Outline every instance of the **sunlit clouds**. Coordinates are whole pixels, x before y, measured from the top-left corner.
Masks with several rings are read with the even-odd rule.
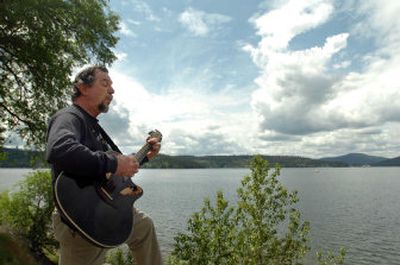
[[[398,156],[400,120],[400,86],[396,78],[400,72],[400,22],[397,18],[400,8],[400,1],[349,1],[317,0],[267,1],[261,4],[257,1],[249,1],[244,7],[240,1],[229,1],[207,5],[191,1],[142,1],[137,0],[110,4],[121,15],[120,42],[116,49],[118,60],[113,66],[110,73],[116,91],[111,112],[101,118],[104,127],[108,128],[124,151],[135,151],[145,138],[148,129],[157,128],[164,132],[163,152],[169,154],[209,155],[214,154],[242,154],[297,155],[317,157],[359,152],[390,157]]]

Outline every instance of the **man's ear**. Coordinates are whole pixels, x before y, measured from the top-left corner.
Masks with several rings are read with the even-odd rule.
[[[79,92],[80,90],[81,95],[86,95],[88,94],[88,90],[90,87],[82,82],[82,84],[81,82],[78,86]]]

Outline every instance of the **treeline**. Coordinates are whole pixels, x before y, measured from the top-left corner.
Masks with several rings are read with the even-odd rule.
[[[145,168],[244,168],[248,167],[252,157],[248,155],[214,156],[173,156],[162,154],[143,166]],[[262,155],[262,158],[268,161],[272,165],[278,164],[283,167],[338,167],[361,166],[367,165],[372,166],[400,166],[400,157],[389,159],[382,158],[381,161],[373,163],[369,160],[370,156],[362,154],[361,160],[355,163],[353,154],[349,154],[344,157],[315,159],[297,156],[274,156]],[[37,151],[5,148],[0,153],[0,167],[17,168],[44,168],[49,167],[44,159],[44,153]]]
[[[242,155],[238,156],[170,156],[161,154],[143,167],[148,168],[247,168],[253,156]],[[267,156],[265,155],[261,157],[273,165],[278,163],[283,167],[346,167],[348,166],[345,162],[330,161],[326,161],[295,156]]]
[[[247,168],[253,156],[242,155],[238,156],[172,156],[161,154],[142,167],[147,168]],[[48,166],[44,158],[43,152],[27,150],[4,148],[2,153],[2,159],[0,159],[0,167],[17,168],[43,168]],[[271,165],[279,164],[283,167],[345,167],[349,166],[345,162],[326,161],[295,156],[261,156],[265,159],[269,161]]]
[[[19,149],[3,148],[0,152],[0,167],[7,168],[44,168],[49,167],[47,163],[44,159],[44,153],[39,151],[27,150]]]

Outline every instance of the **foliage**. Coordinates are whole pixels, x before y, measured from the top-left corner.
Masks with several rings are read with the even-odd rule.
[[[116,45],[118,39],[113,34],[117,31],[119,18],[108,9],[108,1],[104,0],[69,1],[59,0],[1,0],[0,5],[0,123],[0,140],[5,136],[1,134],[2,130],[16,131],[28,143],[42,148],[45,140],[46,124],[49,116],[66,104],[67,97],[71,92],[69,91],[70,83],[69,77],[73,68],[84,64],[96,62],[109,65],[116,58],[111,49]]]
[[[22,182],[20,182],[16,191],[3,193],[0,199],[0,221],[2,225],[7,225],[15,233],[25,239],[28,243],[31,250],[35,253],[41,254],[44,252],[54,253],[57,244],[51,232],[51,216],[54,206],[51,184],[51,176],[49,171],[35,171],[27,176]]]
[[[297,193],[288,191],[277,179],[280,171],[278,166],[271,174],[268,162],[260,156],[256,156],[251,162],[251,175],[245,176],[237,193],[239,197],[235,206],[229,206],[228,202],[224,197],[222,192],[218,192],[215,201],[215,205],[212,205],[209,199],[205,200],[203,208],[198,212],[194,213],[188,222],[187,233],[181,233],[175,239],[175,247],[167,263],[171,265],[195,264],[199,265],[224,264],[267,265],[301,264],[305,255],[309,250],[308,241],[309,223],[301,221],[299,210],[294,207],[298,200]],[[340,258],[324,259],[321,255],[320,264],[340,264]],[[333,259],[339,263],[332,263]]]
[[[236,259],[236,255],[234,247],[237,245],[237,233],[235,224],[234,211],[233,207],[228,207],[228,203],[224,198],[222,192],[217,192],[216,206],[213,208],[209,199],[205,199],[204,206],[198,213],[194,213],[188,222],[188,226],[189,234],[181,234],[176,237],[176,245],[172,259],[175,256],[188,264],[237,264]]]
[[[48,167],[48,163],[44,159],[44,152],[32,150],[13,149],[7,148],[3,148],[2,153],[0,153],[0,167],[15,168],[44,168]]]
[[[317,256],[318,264],[321,265],[331,265],[329,264],[336,265],[340,265],[344,264],[344,260],[346,252],[344,248],[341,248],[339,252],[339,255],[335,256],[331,251],[329,251],[325,254],[320,252],[317,252]]]
[[[112,265],[132,265],[136,264],[132,256],[131,252],[125,249],[122,249],[120,246],[119,248],[113,249],[108,251],[106,257],[106,263]]]

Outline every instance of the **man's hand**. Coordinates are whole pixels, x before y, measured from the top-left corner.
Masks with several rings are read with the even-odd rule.
[[[132,176],[139,171],[139,164],[135,157],[132,155],[127,155],[129,156],[123,155],[118,155],[117,158],[118,165],[116,170],[115,175],[123,177],[128,177]]]
[[[161,144],[157,138],[153,137],[147,139],[147,143],[149,143],[152,147],[152,148],[147,154],[147,158],[150,160],[158,154],[161,148]]]

